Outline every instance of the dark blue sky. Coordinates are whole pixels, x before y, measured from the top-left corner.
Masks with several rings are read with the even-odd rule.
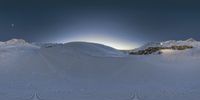
[[[115,0],[49,0],[0,0],[0,40],[4,41],[13,38],[22,38],[34,42],[60,42],[81,41],[85,41],[101,43],[122,49],[125,48],[133,48],[150,41],[162,41],[172,39],[186,39],[191,37],[200,40],[200,9],[199,2],[194,1],[190,0],[187,1],[181,0]]]

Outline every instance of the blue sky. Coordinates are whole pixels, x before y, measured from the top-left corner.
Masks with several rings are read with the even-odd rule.
[[[163,41],[171,39],[184,39],[191,38],[200,39],[200,32],[199,28],[200,24],[200,12],[199,2],[190,0],[191,1],[181,0],[169,0],[165,1],[157,0],[111,0],[46,0],[17,0],[19,1],[13,0],[2,0],[0,3],[0,40],[4,41],[13,38],[22,38],[28,41],[35,42],[62,42],[81,41],[101,43],[107,45],[117,48],[122,49],[128,49],[137,47],[147,42],[154,41]],[[14,27],[12,26],[14,23]]]

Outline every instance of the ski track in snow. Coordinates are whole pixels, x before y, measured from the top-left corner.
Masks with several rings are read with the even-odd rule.
[[[41,57],[43,61],[50,70],[55,71],[56,71],[54,67],[46,58],[45,56],[44,58],[44,54],[43,56],[39,51],[38,54],[40,57],[40,59]]]

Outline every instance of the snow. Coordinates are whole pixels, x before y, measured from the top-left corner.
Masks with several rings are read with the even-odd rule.
[[[138,51],[136,50],[143,50],[148,48],[149,47],[161,47],[162,45],[162,41],[161,43],[157,42],[150,42],[138,48],[134,49],[134,50]]]
[[[125,54],[113,48],[100,44],[93,43],[81,42],[70,42],[72,43],[67,43],[63,45],[68,49],[72,49],[78,52],[81,52],[91,56],[97,56],[101,57],[99,56],[108,57],[121,57],[125,56]]]
[[[162,46],[166,46],[167,47],[175,45],[179,46],[182,45],[187,45],[195,47],[200,47],[200,42],[198,41],[193,41],[187,40],[183,41],[181,40],[179,41],[171,40],[169,41],[161,42],[162,44]]]
[[[33,44],[31,44],[22,39],[13,39],[3,42],[0,41],[0,48],[9,48],[18,47],[16,48],[21,47],[29,47],[40,48],[40,47]]]
[[[163,50],[164,53],[155,55],[128,55],[110,47],[99,44],[80,42],[73,42],[65,44],[34,44],[22,41],[20,42],[16,41],[9,43],[2,42],[0,49],[0,100],[199,100],[200,86],[199,74],[200,70],[199,65],[200,55],[199,41],[179,41],[161,42],[165,45],[179,44],[183,45],[194,45],[195,48],[180,51],[176,50]]]
[[[164,55],[168,54],[168,55],[172,54],[170,55],[175,54],[179,51],[177,50],[168,49],[164,49],[159,51]]]

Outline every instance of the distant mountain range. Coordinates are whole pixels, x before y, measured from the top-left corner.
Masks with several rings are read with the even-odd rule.
[[[181,40],[175,41],[177,40],[172,40],[161,42],[151,42],[144,45],[138,48],[132,50],[128,50],[129,54],[136,55],[145,55],[154,54],[158,54],[162,53],[161,51],[166,49],[173,50],[182,50],[196,48],[200,48],[200,42],[195,40],[196,39],[191,38],[186,40]]]
[[[82,53],[93,56],[101,56],[110,57],[108,56],[114,57],[127,56],[128,54],[135,55],[142,55],[151,54],[155,54],[155,52],[160,53],[161,49],[166,49],[183,50],[193,48],[199,48],[200,46],[200,42],[192,38],[190,38],[186,40],[172,40],[161,42],[150,42],[138,48],[131,50],[117,50],[111,47],[103,45],[103,44],[92,43],[84,42],[72,42],[63,44],[51,43],[29,43],[22,39],[12,39],[4,42],[0,42],[0,48],[2,48],[7,47],[5,48],[14,47],[25,47],[42,48],[54,49],[62,47],[68,50],[73,49],[71,50],[77,53]],[[57,51],[59,51],[58,49]]]

